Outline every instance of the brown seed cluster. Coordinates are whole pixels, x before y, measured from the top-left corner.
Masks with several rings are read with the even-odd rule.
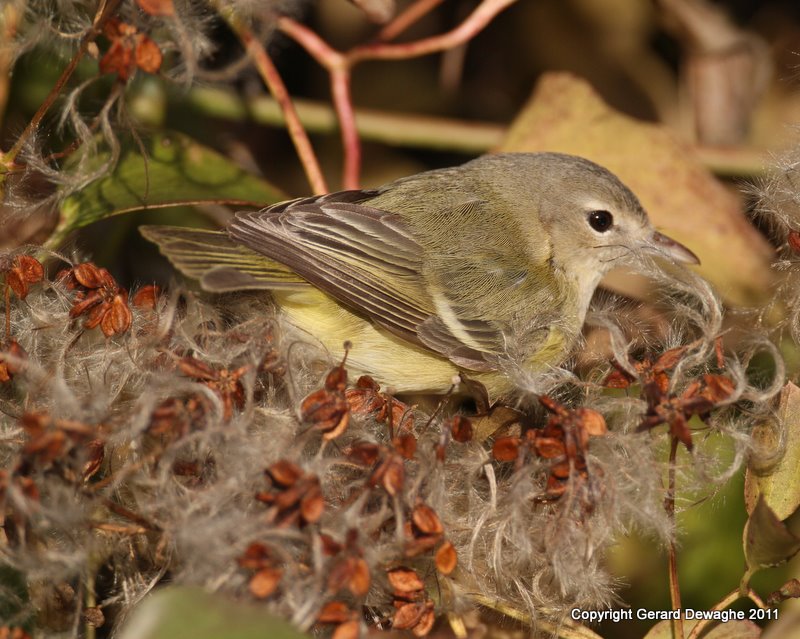
[[[0,260],[0,272],[4,272],[6,284],[19,298],[24,300],[27,296],[32,285],[41,282],[44,276],[44,269],[41,263],[36,259],[27,255],[18,255],[10,260]]]
[[[269,484],[268,488],[256,494],[256,499],[269,507],[267,511],[267,521],[280,527],[303,526],[317,522],[324,512],[324,502],[319,479],[316,475],[304,471],[297,465],[283,458],[267,468],[265,474]]]
[[[675,367],[690,346],[682,346],[665,351],[661,356],[654,360],[646,358],[640,362],[631,362],[642,388],[642,397],[647,403],[647,409],[638,430],[648,430],[665,423],[668,427],[670,434],[684,444],[688,450],[692,450],[693,444],[688,421],[697,414],[703,422],[712,410],[718,407],[734,394],[735,388],[734,381],[725,375],[705,373],[701,378],[693,380],[680,394],[670,392],[670,373]],[[627,370],[618,366],[606,379],[605,385],[612,388],[627,388],[638,379],[630,375]],[[717,340],[717,354],[718,364],[721,368],[724,363],[721,353],[721,341]]]
[[[162,53],[158,45],[147,35],[139,32],[135,26],[124,22],[116,18],[110,18],[106,23],[103,29],[103,33],[110,43],[108,49],[99,62],[100,73],[115,73],[121,82],[127,82],[135,73],[138,68],[147,73],[157,73],[161,66],[163,59]]]
[[[347,371],[342,364],[332,369],[326,377],[323,388],[313,392],[303,399],[300,407],[302,421],[311,424],[313,428],[322,432],[323,440],[327,441],[332,440],[340,436],[348,426],[350,418],[350,409],[345,397],[345,390],[347,383]]]
[[[244,569],[254,571],[248,585],[250,593],[257,599],[266,599],[277,591],[284,571],[280,566],[280,562],[272,548],[262,543],[252,542],[237,560],[239,566]]]
[[[435,621],[434,604],[427,594],[424,582],[414,569],[403,567],[398,567],[387,571],[387,577],[393,591],[393,605],[396,610],[392,620],[392,627],[397,630],[410,630],[414,636],[423,637],[430,633]]]
[[[77,291],[70,314],[71,319],[85,315],[84,328],[91,329],[99,326],[106,337],[127,332],[132,322],[132,315],[128,302],[128,292],[120,287],[108,271],[89,262],[86,262],[60,272],[58,278],[62,280],[68,289]]]
[[[23,370],[27,357],[27,353],[15,339],[10,339],[0,346],[0,383],[10,382],[14,376]]]
[[[44,269],[41,263],[33,257],[26,255],[18,255],[11,257],[0,258],[0,273],[4,273],[5,281],[5,337],[0,343],[0,384],[10,382],[14,376],[22,371],[28,356],[26,352],[16,339],[11,337],[11,307],[10,292],[13,291],[20,300],[24,300],[30,292],[30,287],[42,281],[44,276]]]
[[[356,598],[364,598],[370,590],[371,578],[369,567],[363,556],[363,550],[358,542],[359,535],[357,530],[351,529],[347,532],[344,544],[338,542],[328,535],[321,535],[324,555],[332,558],[331,568],[328,574],[327,586],[330,593],[336,595],[342,591],[346,591]]]
[[[400,433],[410,431],[413,424],[413,409],[405,404],[380,391],[380,386],[369,376],[360,376],[356,383],[355,388],[347,389],[345,395],[350,408],[354,414],[371,416],[379,423],[384,423],[388,425],[392,434],[396,432]]]
[[[191,356],[181,358],[178,362],[178,368],[183,374],[200,382],[215,392],[222,401],[224,421],[230,421],[234,408],[241,410],[245,403],[245,392],[241,379],[251,368],[246,365],[231,369],[222,367],[216,368],[212,367],[203,361]]]
[[[5,505],[5,512],[0,513],[5,518],[4,529],[9,542],[13,545],[20,543],[27,535],[28,519],[32,512],[32,508],[19,509],[14,506],[15,500],[5,499],[11,490],[25,497],[29,502],[39,503],[41,491],[38,484],[44,475],[56,477],[79,490],[84,489],[90,479],[99,471],[105,456],[105,446],[101,428],[73,420],[57,419],[42,410],[23,413],[19,421],[26,438],[14,465],[10,470],[0,470],[0,505]]]
[[[551,500],[560,498],[571,484],[575,486],[588,480],[589,476],[586,460],[586,453],[590,437],[602,436],[608,432],[604,417],[595,410],[582,407],[570,410],[546,395],[538,399],[551,415],[543,429],[528,429],[522,437],[502,437],[495,440],[493,447],[493,457],[499,461],[523,463],[526,455],[531,454],[550,462],[544,499]]]

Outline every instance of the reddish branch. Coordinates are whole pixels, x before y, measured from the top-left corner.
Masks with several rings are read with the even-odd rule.
[[[356,47],[345,53],[336,51],[310,29],[288,17],[279,18],[278,27],[300,44],[330,75],[333,98],[341,129],[345,158],[343,185],[345,189],[358,188],[359,184],[361,150],[355,120],[350,90],[350,72],[355,65],[364,60],[406,59],[446,50],[463,44],[471,39],[485,27],[502,10],[513,4],[517,0],[485,0],[456,28],[444,34],[408,43],[395,44],[378,42]],[[431,8],[420,2],[420,9],[388,33],[392,38]]]

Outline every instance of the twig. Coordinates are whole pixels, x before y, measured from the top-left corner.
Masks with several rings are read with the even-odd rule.
[[[93,20],[92,28],[83,36],[78,49],[50,91],[12,147],[3,157],[3,165],[11,165],[28,139],[38,127],[42,120],[65,86],[74,72],[90,44],[100,32],[105,21],[114,10],[120,0],[103,0],[100,4]]]
[[[255,38],[251,32],[228,7],[224,7],[219,0],[211,0],[213,5],[238,37],[245,49],[252,58],[264,82],[279,105],[286,119],[286,125],[314,194],[328,193],[328,188],[316,156],[307,134],[297,114],[288,91],[271,59],[262,45]]]
[[[384,26],[378,34],[377,39],[384,42],[392,40],[414,23],[431,11],[443,2],[443,0],[417,0],[414,4],[410,5],[390,22]]]
[[[669,586],[672,610],[679,611],[678,617],[673,620],[673,638],[678,639],[684,639],[683,619],[680,614],[681,608],[681,601],[677,570],[677,555],[674,541],[670,540],[668,549],[669,563]],[[679,443],[678,438],[673,436],[671,442],[668,475],[668,490],[665,502],[665,510],[674,528],[675,516],[675,468],[677,451]]]
[[[20,13],[17,7],[13,3],[9,3],[0,12],[0,25],[2,25],[2,33],[0,33],[0,40],[3,44],[0,47],[0,122],[1,124],[4,116],[9,95],[9,89],[11,78],[11,62],[12,58],[11,49],[11,45],[15,36],[20,17]]]
[[[108,498],[104,497],[101,500],[105,507],[115,514],[143,527],[147,530],[159,532],[161,531],[161,527],[151,522],[143,516],[115,502]]]
[[[355,189],[359,187],[361,147],[355,122],[350,89],[350,64],[345,56],[331,47],[312,30],[290,18],[282,17],[278,20],[278,27],[297,42],[322,66],[328,71],[330,77],[331,91],[339,123],[344,152],[343,189]]]
[[[381,43],[374,43],[356,47],[346,54],[348,62],[352,65],[363,60],[390,59],[405,59],[424,55],[445,50],[459,45],[471,39],[487,26],[498,14],[518,0],[485,0],[459,25],[447,33],[413,42],[397,44]]]
[[[737,588],[712,607],[710,611],[722,611],[743,596]],[[719,620],[709,619],[701,619],[693,628],[686,639],[697,639],[703,633],[705,629],[711,625],[719,622]],[[746,595],[752,601],[761,609],[768,608],[761,598],[752,589],[748,588]]]
[[[449,49],[467,42],[485,27],[500,11],[513,4],[517,0],[485,0],[456,28],[444,34],[409,43],[391,44],[380,42],[356,47],[345,53],[336,51],[309,28],[288,17],[281,17],[278,21],[279,29],[300,44],[330,74],[333,98],[341,129],[345,156],[343,182],[346,188],[357,188],[359,181],[361,149],[350,92],[350,71],[359,62],[372,59],[406,59]]]
[[[95,569],[89,568],[86,575],[85,582],[85,595],[84,610],[96,607],[97,603],[96,598],[96,591]],[[86,618],[84,621],[84,635],[86,639],[95,639],[96,635],[96,628]]]
[[[355,118],[355,113],[352,104],[350,86],[350,71],[346,69],[331,71],[331,85],[333,101],[341,128],[341,135],[344,152],[343,189],[357,189],[360,185],[361,161],[361,145]]]

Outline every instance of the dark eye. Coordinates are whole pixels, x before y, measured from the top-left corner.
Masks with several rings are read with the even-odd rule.
[[[598,210],[592,211],[588,214],[588,221],[590,226],[596,231],[602,233],[610,229],[613,224],[613,216],[610,212],[603,210]]]

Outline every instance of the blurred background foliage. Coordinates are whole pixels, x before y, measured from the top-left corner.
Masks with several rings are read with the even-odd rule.
[[[798,147],[796,125],[800,120],[800,4],[792,0],[604,0],[519,0],[466,43],[437,54],[410,59],[365,61],[352,71],[352,101],[357,111],[363,149],[362,185],[371,186],[426,169],[460,163],[480,153],[498,148],[580,150],[593,126],[602,132],[593,142],[595,159],[624,174],[612,159],[623,149],[633,175],[622,175],[626,182],[646,181],[658,225],[683,229],[676,234],[710,264],[705,275],[720,286],[733,307],[763,305],[770,282],[768,237],[742,221],[754,203],[746,185],[760,183],[781,152]],[[274,200],[311,192],[279,112],[252,66],[228,67],[244,55],[239,40],[221,18],[212,19],[215,50],[198,61],[207,77],[191,83],[173,83],[160,74],[138,73],[127,85],[124,101],[140,135],[147,140],[153,131],[182,135],[220,153],[238,168],[263,180]],[[738,584],[743,568],[741,537],[746,518],[740,477],[712,498],[693,504],[692,495],[681,495],[679,571],[684,607],[707,609]],[[139,222],[215,226],[230,216],[230,208],[210,204],[148,211],[97,222],[67,236],[62,251],[78,250],[109,269],[122,284],[171,280],[171,268],[135,231]],[[331,190],[341,188],[343,153],[331,100],[328,74],[301,46],[266,21],[260,32],[299,110]],[[18,58],[0,56],[0,148],[9,149],[55,84],[72,52],[46,37]],[[666,557],[654,541],[633,535],[620,539],[608,562],[621,583],[620,598],[633,608],[669,609]],[[292,1],[275,4],[341,52],[371,40],[380,29],[359,7],[344,0]],[[49,204],[29,214],[8,216],[0,230],[0,247],[46,241],[57,224],[60,204]],[[397,39],[411,42],[453,29],[480,4],[477,0],[444,0]],[[678,169],[661,161],[666,144],[680,161],[695,162],[686,179],[694,185],[715,173],[714,195],[701,215],[689,204],[673,205]],[[658,136],[636,137],[631,150],[625,133],[601,136],[619,114],[657,125]],[[58,108],[49,113],[39,142],[50,151],[65,148],[73,139],[57,127]],[[788,568],[761,572],[753,583],[764,596],[799,571],[797,559]],[[81,95],[81,106],[97,110],[116,81],[110,73]],[[625,622],[603,626],[598,632],[609,637],[642,637],[651,623]],[[5,44],[9,44],[24,2],[1,6]],[[578,103],[573,90],[583,82],[616,113],[598,111],[595,103]],[[70,83],[77,84],[98,75],[97,58],[84,57]],[[538,81],[550,81],[550,102],[529,102]],[[46,194],[54,185],[34,174],[25,188]],[[609,285],[634,297],[644,290],[621,280]],[[399,1],[400,10],[413,3]]]

